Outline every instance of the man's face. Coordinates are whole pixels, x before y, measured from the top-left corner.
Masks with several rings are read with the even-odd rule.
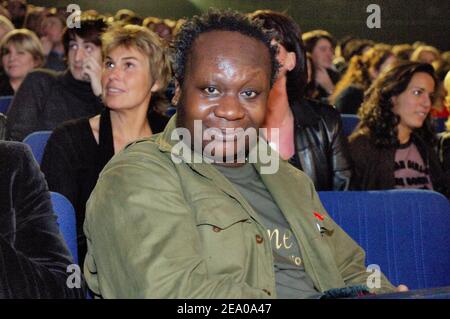
[[[98,46],[91,42],[87,42],[82,38],[76,35],[75,38],[69,41],[69,46],[67,55],[68,57],[68,63],[70,71],[75,79],[81,81],[90,82],[90,78],[85,72],[84,65],[89,58],[94,59],[100,66],[102,62],[102,55],[100,46]]]
[[[200,35],[195,41],[186,66],[184,82],[182,86],[178,87],[175,98],[179,100],[179,112],[177,126],[187,128],[204,150],[206,145],[215,149],[217,153],[212,155],[222,154],[227,158],[231,158],[249,149],[248,143],[237,143],[239,137],[229,134],[230,129],[244,129],[253,128],[258,129],[262,124],[265,116],[267,99],[270,90],[271,64],[269,49],[260,41],[237,32],[225,31],[212,31]],[[203,136],[195,136],[194,131],[194,120],[202,120]],[[211,128],[215,128],[217,134],[212,136],[204,131]]]

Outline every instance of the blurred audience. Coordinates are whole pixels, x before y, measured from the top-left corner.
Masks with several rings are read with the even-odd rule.
[[[8,18],[2,15],[0,15],[0,40],[9,32],[15,29],[14,25],[11,22]]]
[[[24,22],[27,12],[27,5],[26,0],[9,0],[5,3],[7,3],[7,8],[10,15],[10,19],[13,24],[14,24],[15,28],[23,28]]]
[[[445,122],[446,131],[439,135],[439,158],[441,162],[443,168],[446,174],[450,176],[450,118]],[[444,104],[450,113],[450,70],[446,76],[444,80],[444,89],[446,93]]]
[[[27,76],[16,94],[8,113],[7,134],[9,139],[21,141],[30,133],[41,130],[53,130],[58,124],[71,119],[96,115],[101,111],[102,107],[100,96],[102,92],[101,83],[101,70],[102,60],[100,35],[106,29],[106,24],[102,17],[92,17],[86,16],[81,18],[81,28],[66,29],[63,39],[64,46],[69,66],[68,70],[59,73],[47,70],[37,70],[32,72]]]
[[[394,45],[392,49],[392,53],[396,56],[399,61],[410,61],[411,56],[414,51],[414,49],[412,45],[408,44],[397,44],[399,45]]]
[[[439,66],[440,58],[440,54],[439,50],[432,46],[428,45],[418,45],[415,49],[411,55],[410,60],[416,62],[427,63],[433,65],[433,66],[436,71],[438,64]]]
[[[384,46],[375,46],[365,52],[362,56],[358,55],[353,56],[350,61],[350,64],[346,72],[337,84],[334,92],[329,98],[330,103],[334,105],[341,113],[350,114],[356,114],[363,101],[364,93],[383,70],[397,60],[389,48]]]

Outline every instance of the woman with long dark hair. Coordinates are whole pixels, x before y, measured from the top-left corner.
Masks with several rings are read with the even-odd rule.
[[[273,30],[275,35],[273,41],[277,43],[279,50],[277,58],[281,66],[276,80],[270,92],[264,126],[269,132],[267,138],[270,143],[280,154],[282,158],[290,161],[294,166],[303,171],[312,179],[317,190],[344,190],[348,188],[351,175],[351,169],[348,157],[346,141],[342,133],[342,125],[339,114],[333,107],[305,98],[305,90],[307,79],[306,57],[299,26],[288,15],[268,10],[254,12],[250,17],[262,20],[264,28]],[[274,128],[279,130],[278,136],[271,136],[270,131]]]
[[[433,131],[430,115],[431,107],[436,86],[436,80],[433,67],[429,64],[413,62],[405,62],[396,65],[382,74],[369,89],[366,99],[359,112],[361,121],[354,133],[350,137],[350,150],[354,165],[354,174],[352,182],[354,189],[363,190],[405,188],[428,189],[442,192],[448,196],[450,182],[444,175],[433,147],[436,143],[436,137]]]

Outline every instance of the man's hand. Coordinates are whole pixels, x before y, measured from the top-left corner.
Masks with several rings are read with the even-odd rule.
[[[53,44],[47,36],[44,36],[40,38],[44,53],[45,56],[48,56],[51,51]]]
[[[316,72],[316,83],[320,84],[329,94],[333,94],[332,93],[334,89],[334,85],[326,69],[326,68],[321,67],[317,67]]]
[[[405,285],[400,284],[397,288],[396,286],[396,291],[399,292],[404,292],[409,291],[409,288]]]
[[[95,59],[94,57],[90,56],[86,58],[85,58],[83,62],[83,75],[85,79],[90,81],[92,90],[95,96],[99,96],[102,92],[101,77],[102,72],[102,68],[99,64]]]

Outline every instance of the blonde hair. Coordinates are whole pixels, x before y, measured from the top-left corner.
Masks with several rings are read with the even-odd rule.
[[[445,105],[450,113],[450,71],[448,71],[444,79],[443,84],[445,89],[447,93],[445,99]],[[447,120],[445,125],[447,130],[450,131],[450,118]]]
[[[429,52],[433,53],[436,57],[436,61],[440,59],[440,54],[439,50],[432,46],[424,45],[420,45],[415,49],[411,55],[410,60],[416,62],[421,62],[420,60],[420,56],[422,52]]]
[[[8,32],[14,30],[15,28],[11,21],[6,17],[2,15],[0,15],[0,26]]]
[[[165,90],[171,78],[171,67],[170,60],[166,45],[161,40],[157,34],[142,26],[134,25],[128,25],[124,26],[116,25],[106,31],[102,36],[102,49],[104,58],[110,52],[118,47],[135,48],[148,57],[150,68],[150,73],[153,81],[157,82],[159,86],[158,91],[160,92]]]
[[[7,33],[0,43],[0,58],[3,58],[9,45],[13,45],[17,50],[22,50],[27,52],[31,54],[38,68],[44,64],[45,58],[42,45],[35,33],[27,29],[16,29]]]

